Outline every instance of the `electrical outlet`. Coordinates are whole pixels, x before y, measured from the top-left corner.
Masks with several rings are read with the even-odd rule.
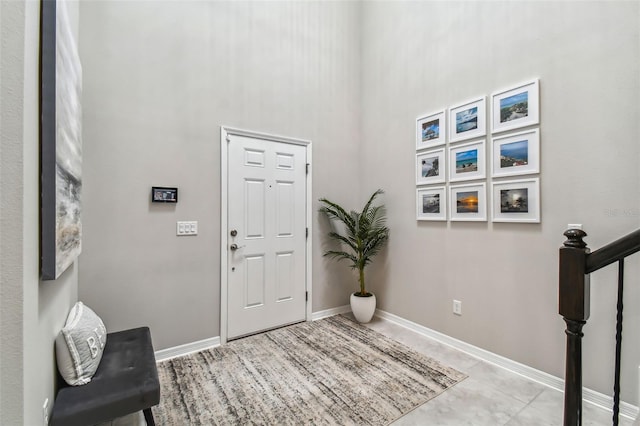
[[[46,398],[43,404],[43,424],[44,426],[48,426],[49,422],[49,412],[48,408],[49,400],[50,399]]]
[[[458,300],[453,300],[453,313],[460,316],[462,315],[462,302]]]

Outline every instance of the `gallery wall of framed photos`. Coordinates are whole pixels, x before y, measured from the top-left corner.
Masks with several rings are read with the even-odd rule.
[[[480,96],[457,103],[447,109],[443,109],[418,117],[416,121],[416,220],[421,221],[488,221],[497,222],[540,223],[540,116],[539,79],[536,78],[495,92],[490,97]]]

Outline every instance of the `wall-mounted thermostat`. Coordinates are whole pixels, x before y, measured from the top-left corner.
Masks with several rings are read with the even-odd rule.
[[[178,203],[178,188],[162,187],[152,187],[152,202],[173,203]]]

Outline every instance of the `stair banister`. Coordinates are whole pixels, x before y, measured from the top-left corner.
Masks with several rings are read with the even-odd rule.
[[[590,254],[587,258],[586,267],[586,273],[589,274],[610,264],[623,259],[639,251],[640,239],[640,229],[639,229],[611,243],[606,245]]]
[[[577,229],[569,229],[564,234],[567,238],[559,254],[559,313],[563,318],[567,326],[565,333],[567,337],[565,371],[564,426],[581,426],[582,420],[582,329],[590,314],[590,284],[589,275],[585,275],[587,255],[590,251],[583,239],[587,235],[584,231]]]
[[[583,239],[588,235],[580,229],[568,229],[564,234],[567,238],[559,252],[559,311],[567,326],[565,333],[567,337],[565,375],[564,414],[564,426],[582,426],[582,329],[589,317],[590,295],[590,285],[589,274],[610,264],[618,261],[618,286],[614,386],[613,425],[618,426],[620,382],[620,359],[621,355],[624,267],[624,259],[628,256],[640,251],[640,229],[633,232],[591,253]]]

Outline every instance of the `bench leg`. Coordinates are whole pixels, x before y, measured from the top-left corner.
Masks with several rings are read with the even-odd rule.
[[[143,410],[144,415],[147,426],[155,426],[155,424],[153,416],[151,407],[148,408]]]

